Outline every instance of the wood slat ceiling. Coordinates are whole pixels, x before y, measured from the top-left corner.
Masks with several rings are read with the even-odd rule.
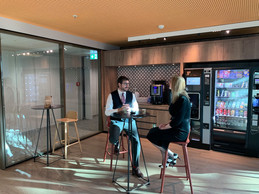
[[[128,42],[128,37],[159,33],[221,25],[259,20],[259,0],[0,0],[0,17],[3,17],[47,28],[90,39],[106,43],[123,47],[145,45],[164,42],[162,40],[157,40]],[[200,35],[187,36],[170,38],[166,41],[175,41],[194,40],[201,37]],[[258,27],[242,30],[236,30],[234,34],[244,34],[259,33]],[[222,36],[221,33],[210,34],[205,34],[203,38],[218,37]],[[165,28],[161,30],[157,26],[161,24],[165,25]],[[72,18],[76,14],[78,18]]]

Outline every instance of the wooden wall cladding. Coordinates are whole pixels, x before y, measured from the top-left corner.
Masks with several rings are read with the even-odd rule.
[[[259,46],[259,35],[254,36],[245,38],[240,38],[224,40],[220,40],[203,42],[191,43],[175,45],[154,47],[134,49],[121,50],[111,51],[104,51],[105,59],[105,66],[115,66],[138,65],[145,65],[168,64],[177,63],[204,62],[219,61],[240,60],[255,59],[259,59],[259,54],[258,50]]]
[[[172,47],[156,47],[152,49],[151,56],[149,56],[153,58],[153,64],[167,64],[172,63]]]
[[[243,39],[239,39],[237,40],[227,41],[223,41],[223,56],[222,61],[233,60],[242,60],[244,57],[244,47],[243,43],[244,43]]]

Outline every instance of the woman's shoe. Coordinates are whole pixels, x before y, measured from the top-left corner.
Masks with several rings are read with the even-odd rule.
[[[166,169],[169,165],[169,164],[167,161],[166,165]],[[163,168],[163,167],[162,163],[160,166],[159,164],[159,168]]]
[[[171,166],[172,167],[176,164],[177,160],[176,159],[168,163],[170,167]]]
[[[181,160],[178,155],[179,154],[175,153],[174,154],[173,158],[169,157],[168,157],[166,165],[166,169],[168,166],[172,166],[172,167],[176,164],[177,160],[177,159]],[[159,165],[160,168],[164,168],[163,167],[162,163],[161,165]]]
[[[174,161],[175,160],[179,159],[180,161],[180,159],[177,153],[174,153],[174,154],[173,158],[169,157],[168,156],[167,163],[170,163]]]

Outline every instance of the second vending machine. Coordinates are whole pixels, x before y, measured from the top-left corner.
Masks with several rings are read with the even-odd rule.
[[[249,69],[227,69],[223,70],[215,70],[215,82],[214,92],[213,129],[212,133],[213,141],[213,145],[212,145],[215,149],[220,148],[224,149],[224,148],[235,151],[241,151],[245,148],[247,127],[248,103],[249,81]]]

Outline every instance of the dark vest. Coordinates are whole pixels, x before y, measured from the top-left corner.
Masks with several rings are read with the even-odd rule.
[[[111,93],[111,94],[113,102],[113,109],[117,109],[122,107],[123,104],[122,103],[119,95],[118,90],[116,90]],[[132,92],[128,91],[126,93],[126,104],[129,104],[132,109],[132,102],[133,96]],[[111,117],[112,120],[118,120],[118,119]]]

